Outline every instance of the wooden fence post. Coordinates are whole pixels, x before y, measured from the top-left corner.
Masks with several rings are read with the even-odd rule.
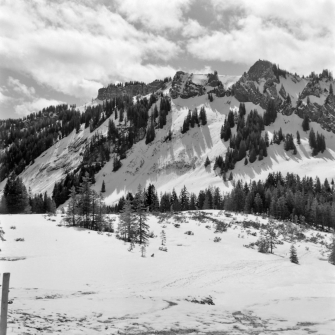
[[[2,289],[1,308],[1,312],[0,331],[0,335],[6,335],[7,331],[7,322],[8,302],[9,282],[10,277],[10,273],[4,273],[3,276]]]

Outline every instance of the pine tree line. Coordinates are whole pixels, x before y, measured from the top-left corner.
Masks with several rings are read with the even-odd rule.
[[[241,181],[233,182],[234,186],[233,190],[229,193],[225,194],[217,187],[215,188],[211,187],[200,191],[198,195],[188,192],[185,185],[178,196],[174,189],[170,192],[165,192],[158,197],[154,185],[150,184],[148,188],[143,190],[145,207],[151,212],[163,212],[192,210],[205,209],[224,209],[230,211],[249,213],[263,213],[281,220],[289,219],[295,222],[311,224],[318,228],[320,226],[323,228],[335,228],[335,189],[333,179],[330,184],[326,178],[322,185],[319,178],[313,179],[309,177],[300,178],[298,175],[288,174],[284,177],[279,173],[270,173],[265,181],[252,181],[248,184]],[[131,193],[128,193],[125,199],[123,196],[116,205],[110,209],[113,212],[118,212],[122,210],[126,199],[133,201],[134,197]]]
[[[335,220],[335,199],[334,180],[330,185],[327,178],[322,186],[319,178],[314,179],[307,177],[301,178],[297,175],[287,173],[285,178],[279,173],[270,173],[266,181],[250,182],[249,184],[238,181],[232,191],[224,197],[224,208],[228,210],[247,213],[265,213],[282,220],[290,219],[296,222],[304,223],[306,222],[317,227],[319,226],[331,228],[335,228],[334,224]]]
[[[178,196],[174,189],[170,192],[166,192],[158,196],[157,192],[153,184],[149,184],[148,188],[143,190],[144,203],[149,212],[160,212],[181,211],[203,209],[224,209],[223,195],[218,187],[214,188],[210,187],[204,190],[200,191],[198,195],[188,192],[186,187],[184,186]],[[128,193],[126,197],[121,197],[119,201],[115,206],[111,208],[111,212],[120,212],[127,200],[131,202],[135,199],[134,195],[132,193]]]

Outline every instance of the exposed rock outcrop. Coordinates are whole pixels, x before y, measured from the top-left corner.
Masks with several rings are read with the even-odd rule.
[[[99,89],[97,99],[102,100],[115,98],[116,96],[125,95],[133,96],[140,95],[146,95],[154,92],[164,87],[164,81],[160,80],[156,80],[148,84],[140,83],[128,84],[127,86],[109,85],[108,87]]]
[[[264,110],[267,106],[269,99],[275,98],[277,105],[281,104],[281,99],[279,98],[278,93],[276,89],[275,83],[279,83],[278,79],[274,73],[273,68],[273,64],[267,61],[259,60],[250,68],[248,72],[243,74],[239,81],[233,86],[233,93],[236,99],[242,102],[251,102],[255,104],[259,104]],[[261,84],[261,80],[265,81],[263,87],[263,92],[260,92],[259,85]]]

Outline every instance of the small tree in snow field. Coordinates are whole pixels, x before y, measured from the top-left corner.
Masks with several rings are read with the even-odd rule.
[[[161,242],[162,246],[165,246],[166,242],[166,234],[164,230],[162,230],[161,233]]]
[[[266,229],[265,234],[265,238],[268,244],[270,249],[270,253],[273,253],[273,249],[277,248],[276,247],[276,244],[278,244],[278,237],[275,228],[276,227],[275,224],[274,220],[270,219],[269,220]]]
[[[293,244],[292,244],[290,248],[290,260],[292,263],[299,264],[297,253],[296,249]]]

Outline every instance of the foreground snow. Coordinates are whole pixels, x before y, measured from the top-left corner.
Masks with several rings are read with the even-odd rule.
[[[137,245],[134,251],[128,252],[128,245],[112,236],[82,229],[59,226],[60,216],[49,219],[41,215],[1,216],[1,225],[5,232],[6,242],[1,243],[0,264],[2,272],[11,272],[10,295],[14,303],[10,305],[8,334],[43,334],[59,332],[63,334],[106,334],[142,332],[188,329],[190,333],[214,331],[226,331],[230,334],[277,334],[335,334],[334,312],[335,308],[335,267],[327,263],[323,245],[306,242],[300,242],[296,244],[300,265],[291,264],[288,258],[289,242],[278,246],[274,255],[265,255],[242,246],[257,240],[258,236],[253,236],[218,211],[207,211],[208,215],[233,223],[226,233],[215,234],[211,221],[201,222],[191,219],[190,214],[180,219],[181,228],[174,228],[175,216],[160,223],[156,217],[150,216],[150,225],[157,238],[150,239],[145,259],[140,256],[140,249]],[[159,251],[160,242],[159,235],[162,228],[166,231],[168,252]],[[215,305],[203,305],[185,301],[193,298],[200,299],[212,296]],[[330,234],[321,233],[325,242],[330,243]],[[237,222],[246,219],[241,215],[235,215]],[[218,243],[213,242],[215,235],[223,239]],[[194,236],[184,235],[188,230],[194,231]],[[316,231],[308,231],[306,235],[316,235]],[[16,242],[15,238],[24,238],[24,242]],[[260,233],[250,228],[250,232]]]

